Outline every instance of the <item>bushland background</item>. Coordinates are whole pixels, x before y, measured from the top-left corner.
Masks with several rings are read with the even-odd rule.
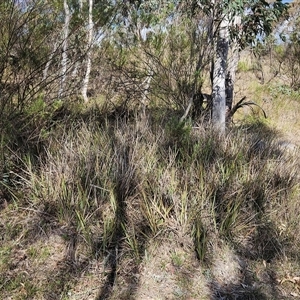
[[[131,2],[79,1],[29,1],[2,1],[0,5],[0,80],[1,129],[0,152],[0,299],[295,299],[300,296],[300,210],[299,201],[300,85],[299,5],[295,1],[289,8],[290,18],[278,19],[268,37],[262,36],[241,51],[236,73],[234,103],[246,98],[227,126],[225,135],[219,136],[210,125],[210,74],[214,45],[207,36],[208,17],[202,10],[198,11],[187,1],[186,7],[152,1]],[[193,93],[194,105],[186,117],[182,119]]]

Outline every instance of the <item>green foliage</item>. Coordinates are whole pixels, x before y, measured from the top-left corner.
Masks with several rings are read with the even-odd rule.
[[[284,45],[275,45],[274,48],[275,53],[280,57],[284,58],[283,57],[285,52]]]
[[[300,97],[300,92],[297,90],[292,89],[290,86],[284,85],[278,85],[274,86],[270,86],[269,89],[270,94],[274,97],[282,97],[282,95],[284,95],[292,98],[298,100]]]
[[[182,147],[188,146],[189,140],[190,142],[190,138],[192,127],[192,125],[188,122],[182,122],[176,117],[174,117],[170,119],[166,125],[166,130],[167,134],[170,138],[170,142],[175,146],[178,146],[179,150]]]
[[[251,67],[248,62],[244,61],[240,61],[238,62],[237,71],[240,72],[249,72],[247,71],[251,70]]]
[[[231,126],[225,137],[216,136],[205,120],[197,123],[190,119],[181,122],[180,118],[191,97],[206,85],[206,68],[211,62],[213,45],[207,30],[211,24],[212,1],[195,2],[180,16],[176,2],[143,1],[125,2],[113,8],[110,1],[95,1],[94,19],[100,18],[96,26],[103,26],[114,15],[112,30],[113,40],[108,34],[96,48],[93,71],[96,101],[85,106],[77,102],[75,97],[56,99],[60,76],[61,52],[52,46],[63,23],[63,10],[60,2],[25,2],[33,5],[26,10],[15,9],[10,16],[6,1],[0,8],[3,13],[3,36],[0,42],[1,102],[1,144],[0,213],[4,218],[0,225],[0,233],[5,243],[0,245],[0,288],[5,297],[42,298],[68,298],[68,288],[92,269],[97,271],[97,287],[101,283],[108,291],[104,298],[118,287],[115,283],[140,269],[141,262],[145,262],[149,245],[154,247],[171,242],[190,252],[209,267],[215,268],[214,251],[223,244],[230,245],[243,261],[258,262],[274,259],[279,261],[284,253],[284,259],[299,258],[299,210],[296,201],[299,197],[298,173],[299,167],[295,154],[290,156],[277,145],[277,133],[256,118],[246,120],[239,126]],[[242,46],[252,42],[260,34],[269,33],[271,24],[279,18],[285,9],[280,0],[272,6],[263,1],[225,1],[220,9],[232,12],[232,16],[250,9],[244,24],[250,27],[241,38]],[[69,2],[73,15],[71,24],[69,58],[78,64],[78,77],[69,77],[70,90],[76,94],[84,68],[80,64],[84,59],[82,35],[84,31],[86,1],[81,13],[78,2]],[[183,271],[187,258],[184,253],[172,248],[169,252],[172,272],[179,277],[189,278]],[[267,90],[273,98],[284,96],[298,99],[297,84],[291,86],[279,84]],[[44,295],[31,280],[31,271],[40,261],[52,263],[50,272],[42,267],[45,277],[41,277]],[[26,262],[18,262],[18,269],[11,266],[16,247],[13,241],[17,241],[18,247],[26,247]],[[42,251],[35,243],[47,241],[51,238],[61,239],[61,248]],[[278,45],[274,51],[283,62],[288,47]],[[53,57],[49,69],[49,79],[42,81],[43,71],[52,53]],[[242,60],[237,67],[240,72],[247,72],[252,68]],[[145,95],[150,104],[141,113],[139,104]],[[144,39],[138,34],[147,26],[154,30]],[[257,43],[257,53],[268,53],[264,44]],[[207,280],[208,286],[217,280],[211,270]],[[296,32],[292,37],[296,66]],[[143,83],[150,75],[151,81],[147,89]],[[68,77],[76,69],[70,62]],[[196,12],[197,3],[204,5],[203,10]],[[178,291],[179,297],[188,297],[186,292]],[[247,271],[240,266],[239,274]],[[6,30],[20,28],[15,33]],[[137,275],[130,283],[138,281]],[[239,286],[244,281],[238,277]],[[98,272],[100,263],[103,272]],[[131,287],[125,294],[133,292]],[[167,18],[172,15],[173,23]]]
[[[194,237],[194,242],[195,250],[197,254],[197,256],[200,261],[204,261],[205,258],[207,254],[207,250],[208,234],[207,230],[202,223],[201,219],[200,218],[196,218],[195,221],[192,231],[193,239]]]
[[[214,14],[220,18],[225,15],[229,18],[229,22],[236,16],[241,17],[241,27],[234,25],[231,26],[230,31],[232,37],[238,40],[239,45],[242,49],[256,41],[258,36],[263,37],[269,36],[273,29],[274,23],[283,18],[288,18],[288,9],[289,5],[280,0],[277,0],[271,4],[263,0],[262,1],[252,0],[240,0],[238,1],[225,1],[213,4],[208,1],[199,1],[199,7],[208,15],[214,11]]]
[[[47,152],[35,162],[28,158],[19,162],[18,184],[12,187],[12,192],[18,191],[14,206],[17,211],[27,207],[26,213],[32,214],[31,220],[37,220],[39,231],[49,236],[58,231],[68,247],[75,243],[75,254],[88,260],[104,260],[105,276],[109,276],[114,268],[123,262],[113,260],[117,256],[137,267],[144,259],[147,244],[173,238],[192,250],[199,260],[209,266],[213,254],[210,250],[217,237],[228,243],[243,255],[252,255],[256,258],[271,257],[279,249],[257,252],[243,247],[245,243],[254,243],[258,250],[268,247],[256,235],[257,227],[264,234],[262,224],[267,224],[272,238],[280,245],[281,237],[277,235],[277,228],[283,221],[281,212],[288,202],[298,195],[295,191],[297,185],[295,160],[286,160],[282,164],[282,155],[273,143],[276,134],[263,123],[257,121],[232,130],[224,140],[216,138],[212,131],[193,128],[189,122],[181,122],[167,110],[165,117],[160,110],[160,117],[146,120],[133,120],[113,119],[109,116],[97,115],[96,110],[85,111],[76,121],[66,116],[47,137]],[[12,238],[20,239],[25,245],[36,238],[36,226],[21,226],[17,231],[11,220],[5,228],[5,239]],[[175,250],[170,255],[172,266],[179,270],[185,266],[185,254]],[[65,293],[67,287],[59,276],[50,281],[58,295]],[[1,248],[3,259],[0,269],[1,275],[6,274],[7,266],[11,253],[11,249]],[[41,257],[35,245],[28,248],[28,259],[38,261]],[[27,109],[32,113],[45,109],[43,104],[39,100]],[[18,293],[17,286],[4,284],[3,288],[7,294]],[[269,145],[261,149],[256,141],[262,139]],[[28,292],[31,296],[40,291],[33,285]],[[67,250],[66,259],[76,260]],[[46,258],[50,259],[51,253],[46,251]],[[70,270],[63,270],[70,276]],[[162,119],[169,120],[165,125]],[[294,219],[290,221],[297,227]]]
[[[288,4],[280,0],[277,0],[274,4],[270,4],[265,1],[254,1],[244,1],[244,7],[247,11],[247,14],[244,14],[242,20],[243,28],[240,40],[240,44],[243,49],[246,45],[250,45],[256,40],[258,36],[263,37],[270,35],[273,29],[274,22],[280,21],[280,18],[288,18]]]

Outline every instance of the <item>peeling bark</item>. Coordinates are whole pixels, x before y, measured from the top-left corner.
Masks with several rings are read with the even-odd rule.
[[[89,80],[91,69],[91,51],[93,39],[93,33],[94,35],[93,29],[94,27],[92,15],[93,9],[93,0],[89,0],[89,7],[88,26],[88,30],[87,28],[88,34],[88,48],[87,52],[86,69],[85,77],[84,78],[82,88],[82,94],[84,101],[84,102],[88,102],[87,90],[88,88]]]
[[[59,94],[59,98],[63,96],[64,88],[65,90],[65,85],[67,74],[68,57],[67,52],[68,45],[69,29],[70,22],[71,16],[70,10],[68,5],[67,0],[64,0],[64,6],[65,18],[63,30],[63,42],[62,46],[63,46],[62,52],[61,69],[61,80]]]
[[[213,74],[212,99],[212,122],[213,126],[221,135],[225,133],[225,127],[226,105],[226,83],[225,85],[226,75],[228,54],[229,44],[229,22],[227,17],[223,16],[218,32],[217,42],[216,43],[214,67]]]
[[[232,106],[234,98],[234,89],[236,73],[239,60],[239,51],[240,51],[238,43],[236,38],[231,41],[228,56],[226,75],[226,79],[225,83],[226,87],[226,109],[227,115],[228,115],[232,108]],[[240,27],[241,23],[241,19],[239,16],[235,16],[233,20],[233,24],[231,25],[235,26]]]

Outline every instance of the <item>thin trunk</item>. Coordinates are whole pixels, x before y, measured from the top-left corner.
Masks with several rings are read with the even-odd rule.
[[[180,119],[180,122],[183,122],[185,120],[189,113],[194,103],[194,100],[192,96],[191,98],[190,96],[188,105],[184,113]]]
[[[227,115],[229,114],[232,108],[232,106],[234,98],[234,87],[237,68],[239,60],[239,51],[240,51],[238,43],[236,37],[231,43],[230,49],[229,51],[227,68],[226,77],[226,107]],[[240,28],[241,23],[241,19],[239,16],[235,16],[233,20],[233,25],[237,27],[237,29]]]
[[[239,60],[239,51],[238,46],[236,41],[233,41],[230,48],[230,52],[228,58],[228,62],[226,76],[226,107],[227,111],[231,111],[234,95],[234,88],[236,73],[237,67]]]
[[[74,66],[73,70],[71,74],[72,80],[76,80],[77,74],[78,74],[78,70],[79,62],[77,61]]]
[[[83,0],[79,0],[79,7],[81,12],[82,12],[83,6]]]
[[[85,76],[83,82],[82,90],[82,94],[84,101],[84,102],[88,102],[87,90],[88,88],[89,80],[91,69],[91,52],[93,37],[93,27],[94,27],[92,15],[93,9],[93,0],[89,0],[89,7],[88,26],[88,41],[87,60],[86,71]]]
[[[68,5],[67,0],[64,0],[64,4],[65,20],[63,30],[63,42],[62,47],[63,47],[62,51],[62,55],[61,66],[62,67],[61,72],[61,81],[59,93],[59,97],[62,97],[64,92],[66,79],[67,75],[67,70],[68,58],[67,51],[68,45],[69,27],[71,16],[70,10]]]
[[[54,45],[53,51],[51,52],[45,67],[43,71],[43,82],[47,79],[48,75],[48,71],[53,60],[53,57],[56,52],[57,48],[57,41]]]
[[[141,100],[143,113],[147,112],[146,111],[146,108],[148,104],[148,99],[147,99],[149,92],[150,85],[153,77],[153,71],[151,70],[149,70],[149,73],[146,78],[144,82],[142,83],[143,87],[142,87],[144,91],[143,94],[143,95]]]
[[[229,23],[227,17],[224,15],[218,30],[218,34],[215,53],[215,57],[213,75],[212,98],[213,105],[212,112],[212,123],[215,129],[222,135],[225,133],[225,127],[226,105],[226,88],[225,83],[227,63],[228,56],[229,42]]]

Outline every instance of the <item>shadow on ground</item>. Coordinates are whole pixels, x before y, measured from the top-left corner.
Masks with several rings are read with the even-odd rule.
[[[1,235],[0,246],[3,261],[8,260],[13,261],[0,268],[0,276],[7,279],[0,281],[0,291],[9,290],[13,293],[25,289],[24,299],[34,298],[34,293],[40,293],[32,287],[26,289],[26,283],[35,280],[34,267],[34,254],[35,249],[31,247],[40,241],[54,234],[58,235],[63,241],[54,265],[51,269],[40,270],[44,274],[43,292],[43,298],[49,300],[67,297],[69,289],[75,286],[80,279],[89,269],[90,259],[101,261],[101,267],[95,300],[110,299],[114,294],[114,289],[120,289],[118,299],[135,299],[135,294],[140,287],[139,274],[149,236],[149,229],[143,220],[132,224],[132,220],[129,216],[132,207],[130,201],[134,198],[138,184],[138,178],[132,159],[132,149],[119,136],[112,136],[112,146],[119,150],[115,154],[116,163],[113,176],[114,182],[115,209],[114,213],[113,226],[109,234],[108,243],[103,247],[103,236],[94,236],[91,257],[78,257],[79,247],[86,242],[74,223],[65,219],[65,224],[57,219],[59,207],[51,202],[51,199],[46,199],[41,206],[27,206],[26,200],[18,202],[18,190],[12,197],[7,185],[3,187],[0,202],[2,211],[14,206],[20,220],[16,221],[13,210],[0,225],[0,231]],[[274,224],[263,219],[264,193],[257,185],[257,190],[252,192],[254,198],[252,202],[253,215],[257,215],[253,232],[248,238],[247,243],[241,244],[229,241],[240,262],[239,273],[233,282],[222,283],[215,275],[209,281],[211,300],[224,299],[251,299],[255,300],[274,299],[280,299],[281,295],[277,288],[278,284],[275,271],[271,267],[273,261],[283,256],[288,245],[278,238],[278,229]],[[253,147],[249,149],[249,158],[256,156],[263,160],[279,157],[277,149],[268,146],[268,142],[272,140],[277,134],[266,126],[260,124],[256,124],[251,127],[244,126],[242,130],[251,131],[249,135],[252,142]],[[111,119],[114,123],[116,116],[113,114],[106,119],[101,115],[91,111],[91,115],[78,116],[74,117],[77,121],[82,118],[93,123]],[[128,233],[140,244],[133,255],[132,246],[128,246]],[[60,118],[65,118],[66,112],[62,111],[56,114],[52,122],[57,123]],[[129,112],[124,111],[119,122],[123,122],[132,117]],[[255,270],[255,265],[264,263],[268,266],[260,269],[259,277]],[[184,278],[191,274],[183,271],[178,276]],[[16,273],[22,273],[23,279],[16,281]],[[40,144],[31,155],[38,155]],[[15,186],[16,190],[22,182],[18,179]],[[211,266],[209,259],[206,263],[208,270]],[[188,289],[192,292],[192,285],[188,282]],[[211,155],[211,164],[213,164],[215,155]],[[13,248],[17,249],[18,258]],[[6,243],[11,245],[6,249]],[[219,211],[214,211],[217,216]],[[22,249],[27,249],[23,254]]]

